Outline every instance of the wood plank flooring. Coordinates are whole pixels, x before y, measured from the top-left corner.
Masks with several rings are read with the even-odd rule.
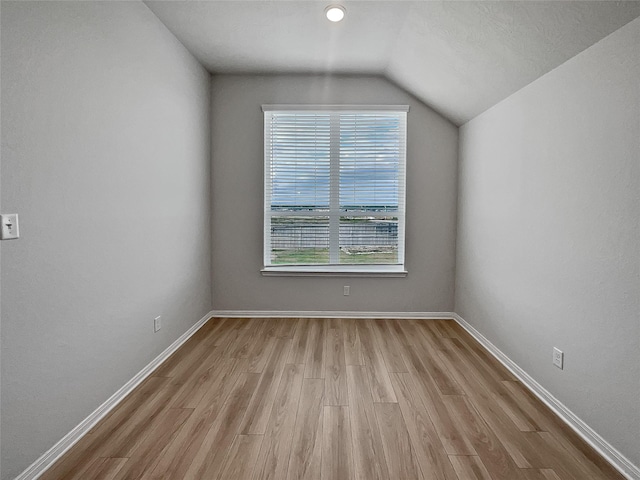
[[[455,322],[445,320],[248,319],[210,319],[201,329],[43,475],[40,480],[220,479],[225,480],[387,480],[624,480],[621,476],[539,401]]]

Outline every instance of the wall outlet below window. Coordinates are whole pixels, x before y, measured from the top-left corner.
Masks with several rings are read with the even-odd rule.
[[[349,296],[350,294],[350,286],[344,286],[343,289],[343,295],[345,296]]]

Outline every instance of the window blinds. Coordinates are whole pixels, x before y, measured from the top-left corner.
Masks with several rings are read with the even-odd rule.
[[[264,256],[265,266],[275,265],[404,264],[406,106],[393,109],[299,109],[265,109],[265,235]]]

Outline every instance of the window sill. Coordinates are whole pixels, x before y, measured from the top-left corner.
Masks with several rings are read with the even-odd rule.
[[[406,277],[408,273],[403,266],[395,265],[368,265],[364,266],[354,265],[324,265],[322,266],[271,266],[265,267],[260,271],[263,276],[313,277],[386,277],[397,278]]]

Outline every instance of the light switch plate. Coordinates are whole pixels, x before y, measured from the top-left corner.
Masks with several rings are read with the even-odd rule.
[[[2,214],[0,217],[1,226],[0,233],[0,240],[4,240],[15,239],[19,238],[19,233],[18,214]]]

